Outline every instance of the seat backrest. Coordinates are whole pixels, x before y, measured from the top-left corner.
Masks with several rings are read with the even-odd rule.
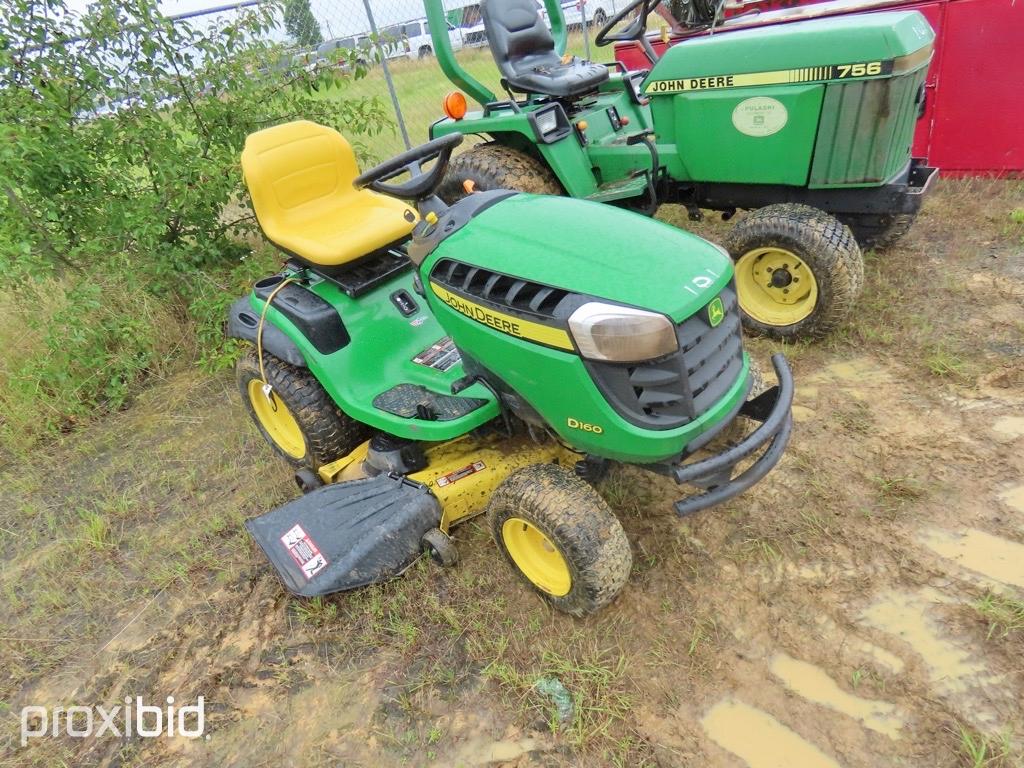
[[[491,52],[500,71],[507,78],[517,75],[517,66],[525,57],[554,56],[554,41],[539,12],[536,0],[482,0],[480,8]]]
[[[359,173],[355,155],[348,141],[336,130],[305,120],[278,125],[251,134],[247,137],[241,159],[243,172],[257,218],[264,228],[290,218],[308,204],[321,199],[355,192],[351,184]]]

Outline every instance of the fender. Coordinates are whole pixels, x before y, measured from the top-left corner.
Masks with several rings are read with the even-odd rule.
[[[527,112],[516,113],[502,112],[476,117],[477,112],[470,115],[471,119],[456,121],[449,118],[441,118],[430,125],[429,134],[431,139],[455,133],[471,136],[475,134],[486,135],[493,141],[518,149],[528,146],[538,151],[544,163],[551,170],[570,196],[584,198],[597,191],[597,181],[585,150],[571,133],[551,144],[537,141]]]
[[[244,340],[256,345],[259,316],[251,307],[249,297],[245,296],[233,302],[228,313],[227,336]],[[268,319],[264,323],[262,338],[262,348],[276,357],[296,367],[307,368],[306,360],[297,345]]]

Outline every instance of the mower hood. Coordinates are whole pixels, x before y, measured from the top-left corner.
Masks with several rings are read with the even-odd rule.
[[[606,205],[562,197],[515,194],[481,210],[470,222],[437,245],[436,258],[453,258],[473,266],[562,289],[662,313],[679,322],[694,314],[727,285],[733,274],[731,261],[721,248],[697,236],[644,216]]]

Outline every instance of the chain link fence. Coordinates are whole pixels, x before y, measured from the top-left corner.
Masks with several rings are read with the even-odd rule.
[[[455,89],[438,65],[422,0],[287,0],[285,22],[290,8],[300,5],[307,7],[310,15],[303,15],[307,29],[293,23],[289,27],[290,38],[299,43],[302,54],[330,61],[340,49],[366,50],[369,69],[367,76],[349,83],[339,96],[376,96],[389,104],[395,115],[395,130],[376,139],[374,148],[381,158],[427,140],[429,125],[443,115],[442,102],[445,94]],[[448,26],[447,33],[459,64],[496,94],[501,94],[498,71],[488,48],[480,12],[479,0],[443,0]],[[599,49],[594,46],[595,35],[610,17],[627,4],[628,0],[563,0],[562,11],[569,31],[567,53],[609,62],[613,55],[610,48]],[[541,1],[536,0],[540,14],[548,16]]]

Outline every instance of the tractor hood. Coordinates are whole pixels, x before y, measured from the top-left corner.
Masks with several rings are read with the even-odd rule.
[[[706,240],[650,218],[607,205],[567,198],[515,193],[481,210],[464,226],[443,240],[432,254],[428,270],[444,259],[456,260],[462,264],[559,289],[666,314],[679,323],[705,306],[732,279],[732,264],[725,252]]]
[[[907,71],[925,66],[929,58],[921,57],[911,60],[903,58],[933,44],[934,33],[924,16],[917,11],[888,11],[811,20],[735,31],[693,38],[669,49],[652,69],[644,85],[645,93],[665,92],[654,83],[670,81],[669,91],[676,90],[675,80],[696,79],[695,83],[684,82],[677,90],[703,90],[726,87],[730,76],[745,77],[749,86],[763,85],[773,75],[793,73],[790,82],[841,79],[848,76],[839,66],[825,71],[829,65],[881,62],[883,67],[877,75],[897,70]]]

